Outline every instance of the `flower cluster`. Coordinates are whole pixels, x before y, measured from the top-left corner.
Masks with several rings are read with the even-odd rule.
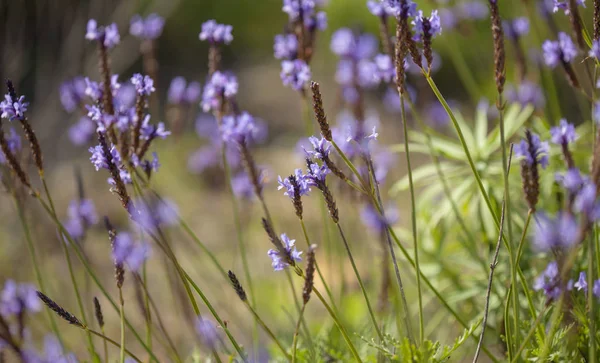
[[[138,73],[132,75],[131,82],[134,86],[136,91],[139,95],[148,96],[155,91],[154,85],[154,81],[148,75],[144,76]]]
[[[550,132],[551,138],[552,143],[559,145],[568,144],[574,142],[578,136],[575,130],[574,124],[568,123],[566,119],[561,119],[558,126],[551,128]]]
[[[186,104],[190,105],[195,103],[199,100],[202,90],[200,83],[195,81],[187,83],[184,77],[175,77],[171,82],[167,93],[168,101],[171,104],[177,105],[180,104]]]
[[[120,35],[116,24],[114,23],[104,27],[102,26],[98,26],[97,21],[93,19],[90,19],[87,24],[87,31],[85,37],[86,39],[91,40],[102,41],[104,46],[109,49],[114,47],[120,43]]]
[[[562,63],[566,64],[570,63],[578,54],[577,48],[570,37],[570,36],[563,32],[559,32],[557,41],[546,40],[543,44],[543,53],[545,64],[553,68]]]
[[[87,229],[98,222],[98,218],[93,201],[89,199],[81,199],[77,200],[72,200],[67,211],[68,219],[64,224],[67,231],[71,237],[77,240],[83,238]]]
[[[213,20],[209,20],[202,24],[202,28],[198,38],[202,41],[206,41],[212,44],[229,44],[233,41],[233,37],[232,33],[233,27],[230,25],[220,24]]]
[[[232,73],[223,73],[217,70],[205,85],[201,103],[204,112],[215,111],[220,111],[226,100],[237,95],[238,89],[238,85],[237,78]]]
[[[127,265],[131,271],[137,272],[141,268],[143,264],[150,256],[151,252],[151,248],[149,244],[143,241],[136,241],[132,235],[126,232],[116,234],[113,250],[113,257],[116,264],[123,265]]]
[[[281,234],[280,239],[287,254],[291,257],[293,261],[297,262],[301,262],[302,260],[301,256],[302,252],[297,250],[295,246],[295,240],[290,240],[288,236],[284,233],[285,234]],[[280,271],[285,269],[289,264],[286,257],[281,255],[280,251],[273,249],[269,249],[268,255],[272,260],[272,266],[275,271]]]
[[[565,15],[570,15],[569,5],[568,4],[569,0],[553,0],[553,12],[557,12],[561,9],[563,11]],[[585,0],[576,0],[577,5],[585,8]]]
[[[41,311],[41,303],[37,296],[35,287],[33,285],[25,283],[18,283],[10,279],[5,281],[4,286],[0,295],[0,315],[4,318],[8,318],[12,316],[17,316],[24,313],[35,313]]]
[[[547,141],[541,141],[540,137],[535,134],[531,134],[531,138],[527,140],[521,140],[521,142],[514,147],[515,156],[523,158],[523,159],[527,164],[532,165],[535,163],[539,163],[544,169],[548,164],[548,160],[549,146]]]
[[[132,17],[130,21],[130,34],[141,39],[150,40],[154,40],[158,38],[162,33],[165,22],[164,18],[163,18],[157,14],[153,13],[148,15],[145,19],[141,16],[137,14]]]
[[[10,151],[13,155],[18,153],[20,151],[21,147],[21,139],[20,137],[12,127],[8,136],[7,138],[6,136],[6,142]],[[6,157],[3,152],[4,151],[0,150],[0,165],[6,163]]]
[[[29,103],[25,101],[25,96],[20,96],[15,99],[10,94],[6,94],[4,100],[0,104],[0,117],[5,118],[11,121],[16,120],[14,119],[23,120],[25,116],[24,115],[28,108]]]
[[[413,26],[413,39],[419,42],[426,38],[431,39],[440,34],[442,30],[440,18],[437,10],[433,10],[430,17],[428,18],[424,16],[422,11],[420,9],[412,22]]]

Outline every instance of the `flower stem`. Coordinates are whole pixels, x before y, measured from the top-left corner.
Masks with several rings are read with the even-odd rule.
[[[103,334],[104,333],[97,332],[85,326],[84,330],[85,330],[91,334],[99,337],[105,341],[113,345],[114,346],[124,350],[125,353],[137,362],[142,363],[140,359],[127,349],[122,346],[122,344],[117,343],[117,342]]]
[[[304,313],[307,304],[303,304],[300,314],[299,318],[296,325],[293,337],[292,352],[292,363],[296,363],[297,348],[297,344],[300,326]]]
[[[255,319],[258,323],[275,343],[279,348],[287,359],[290,361],[293,359],[280,342],[275,335],[266,324],[260,317],[254,308],[245,300],[245,304],[250,311],[253,315]],[[300,315],[300,320],[302,320],[302,313]]]
[[[120,318],[120,327],[121,331],[120,342],[120,363],[124,363],[125,359],[125,324],[124,305],[124,301],[122,292],[122,288],[119,288],[119,296]]]

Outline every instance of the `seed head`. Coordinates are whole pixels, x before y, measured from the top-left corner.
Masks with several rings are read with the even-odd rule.
[[[83,329],[85,328],[78,318],[64,309],[46,295],[39,291],[36,292],[38,296],[46,306],[56,313],[57,315],[65,320],[70,324],[77,326]]]
[[[304,304],[307,304],[310,298],[311,293],[314,285],[314,281],[315,263],[316,263],[315,256],[315,250],[317,246],[314,244],[310,246],[310,247],[307,253],[307,265],[306,270],[305,283],[303,289],[303,300]]]
[[[292,200],[296,213],[297,217],[301,219],[303,218],[303,206],[301,198],[301,191],[300,186],[297,179],[295,175],[291,174],[288,178],[289,182],[293,189],[293,193]]]
[[[321,131],[322,136],[328,141],[332,142],[332,133],[328,122],[325,113],[323,105],[322,96],[320,91],[320,87],[319,83],[313,81],[310,86],[312,91],[313,101],[313,107],[315,115]]]
[[[94,302],[94,306],[95,316],[100,328],[103,328],[104,326],[104,319],[100,303],[97,297],[94,297],[93,302]]]
[[[236,275],[230,270],[228,272],[228,276],[230,280],[232,285],[238,296],[243,302],[247,301],[247,296],[245,291],[238,279]]]
[[[492,24],[492,30],[494,46],[495,79],[497,90],[500,95],[503,92],[505,80],[505,59],[504,36],[503,29],[498,7],[498,2],[495,0],[489,0],[490,8],[490,13]]]

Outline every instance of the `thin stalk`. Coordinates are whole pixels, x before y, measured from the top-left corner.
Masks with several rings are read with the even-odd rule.
[[[292,363],[295,363],[296,361],[297,348],[297,344],[300,326],[304,313],[307,304],[303,304],[302,309],[300,313],[300,316],[296,324],[296,325],[293,337],[292,352]]]
[[[508,360],[512,362],[513,354],[513,346],[510,342],[508,337],[510,337],[512,333],[512,328],[510,322],[510,309],[511,297],[513,293],[513,289],[511,287],[507,292],[506,300],[504,305],[503,324],[504,322],[506,342]]]
[[[419,259],[418,248],[418,243],[416,213],[416,208],[414,187],[412,173],[408,136],[405,106],[403,100],[403,96],[402,94],[400,99],[401,107],[401,115],[403,127],[406,162],[409,181],[409,185],[411,205],[411,223],[413,243],[414,254],[417,282],[417,288],[419,312],[419,341],[421,344],[424,340],[424,328],[423,311],[422,296]]]
[[[594,279],[594,267],[595,251],[594,253],[595,245],[595,239],[593,235],[589,239],[588,264],[588,271],[587,275],[588,285],[587,297],[589,320],[589,362],[596,362],[596,335],[595,312],[595,301],[596,299],[593,293]]]
[[[513,363],[516,363],[519,357],[533,336],[535,332],[536,329],[541,321],[546,310],[546,308],[543,308],[538,315],[528,333],[525,337],[523,342],[519,349],[517,351],[514,359],[509,362]]]
[[[519,244],[517,249],[516,260],[515,262],[518,266],[522,253],[523,249],[527,231],[530,224],[531,219],[534,212],[530,209],[528,212],[527,216]]]
[[[253,307],[245,300],[245,304],[250,311],[253,315],[255,319],[258,323],[275,343],[287,359],[291,362],[292,358],[271,330],[261,318]],[[300,320],[302,320],[302,313],[300,316]],[[304,310],[302,308],[301,312]]]
[[[146,319],[146,340],[148,345],[152,350],[152,324],[151,311],[149,305],[149,293],[145,287],[147,280],[147,266],[146,261],[144,261],[142,273],[142,279],[137,281],[144,287],[144,304],[146,312],[145,321]],[[152,360],[150,358],[150,363]]]
[[[108,350],[107,341],[105,340],[103,340],[104,356],[104,362],[107,363],[109,362],[108,354]],[[105,335],[104,327],[101,327],[101,334],[104,335]]]
[[[363,362],[362,361],[355,347],[340,321],[338,317],[327,303],[319,291],[314,286],[312,290],[319,299],[331,316],[343,337],[354,358],[359,362]]]
[[[122,288],[119,287],[119,291],[120,321],[121,336],[120,337],[120,363],[124,363],[125,361],[125,324],[124,305],[124,301],[122,292]]]
[[[24,211],[15,194],[13,194],[15,204],[20,222],[24,233],[29,254],[34,270],[34,271],[39,288],[42,293],[47,294],[47,292],[42,274],[40,270],[40,265],[37,259],[33,242],[29,226],[26,219]],[[64,342],[61,334],[56,322],[54,314],[48,309],[43,309],[47,312],[53,332],[57,337],[62,346],[64,346]]]
[[[343,242],[354,272],[357,279],[365,300],[370,317],[379,339],[383,340],[384,339],[383,335],[380,330],[379,326],[377,322],[367,293],[359,273],[352,254],[348,243],[341,226],[339,223],[336,223],[340,236]]]
[[[84,330],[85,330],[91,334],[99,337],[105,341],[120,349],[124,349],[124,352],[130,357],[139,363],[143,362],[135,355],[130,351],[122,346],[122,344],[117,343],[117,342],[103,334],[104,333],[97,332],[85,326]]]
[[[300,302],[296,294],[291,274],[289,270],[285,268],[285,273],[290,287],[294,302],[296,308],[300,317],[303,330],[304,330],[304,334],[309,344],[310,349],[314,354],[314,347],[312,339],[310,334],[310,330],[309,330],[305,320],[300,314],[302,309]]]

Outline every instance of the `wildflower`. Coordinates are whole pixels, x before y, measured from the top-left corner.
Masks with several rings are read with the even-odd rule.
[[[298,49],[298,41],[297,37],[293,34],[279,34],[275,36],[274,43],[274,54],[275,58],[280,59],[286,59],[290,60],[296,58],[297,53]]]
[[[581,175],[580,170],[576,168],[572,168],[563,174],[557,174],[555,178],[557,182],[561,183],[564,188],[571,194],[574,195],[578,193],[581,189],[587,182],[588,178]]]
[[[129,233],[124,232],[118,234],[115,238],[113,253],[113,257],[116,264],[126,264],[132,271],[137,272],[145,261],[149,258],[151,252],[151,248],[149,244],[143,241],[135,242],[133,238]]]
[[[13,155],[17,153],[21,148],[21,139],[20,137],[13,128],[12,129],[11,127],[9,136],[6,138],[6,142],[8,146],[8,148]],[[7,160],[2,150],[0,150],[0,164],[5,164]]]
[[[244,112],[237,116],[224,116],[221,128],[221,136],[223,140],[228,143],[241,143],[247,140],[252,140],[253,135],[256,130],[256,126],[254,122],[254,118],[247,112]]]
[[[331,172],[326,165],[319,166],[317,163],[311,162],[309,165],[308,175],[306,176],[309,183],[309,185],[318,186],[324,183],[327,175]]]
[[[206,347],[213,350],[216,349],[219,339],[217,330],[214,325],[208,320],[198,317],[195,324],[196,331],[200,339],[202,344]]]
[[[573,206],[576,212],[585,213],[590,221],[595,221],[600,219],[600,203],[598,203],[596,195],[597,195],[597,187],[593,182],[589,181],[584,184],[578,192],[575,198]]]
[[[136,92],[140,95],[144,96],[148,96],[155,91],[152,78],[147,75],[143,76],[139,73],[135,73],[131,79],[131,83],[135,86]]]
[[[231,178],[231,184],[232,190],[235,196],[242,199],[251,200],[255,198],[255,195],[252,183],[247,173],[242,171],[238,173]]]
[[[387,0],[388,4],[387,5],[387,11],[391,13],[396,17],[412,17],[416,15],[416,10],[417,4],[410,0]]]
[[[233,40],[232,31],[233,27],[230,25],[220,24],[213,20],[209,20],[202,24],[202,28],[198,38],[202,41],[207,41],[210,43],[215,44],[219,43],[226,44],[230,44]]]
[[[302,260],[301,257],[302,252],[297,250],[295,246],[295,240],[290,240],[285,233],[280,236],[281,241],[286,252],[291,258],[295,262],[299,262]],[[275,271],[280,271],[289,265],[285,256],[281,256],[281,252],[270,248],[268,252],[269,257],[272,259],[272,266]]]
[[[215,111],[219,110],[222,106],[223,101],[236,95],[238,91],[238,83],[236,77],[233,75],[216,71],[205,85],[201,103],[204,112]]]
[[[600,60],[600,39],[596,40],[593,40],[591,49],[588,54],[591,57],[593,57],[597,59],[598,60]]]
[[[539,214],[535,229],[533,241],[536,248],[540,251],[548,251],[556,248],[567,249],[571,247],[577,242],[579,227],[577,222],[571,214],[559,212],[555,218],[550,218],[544,214]]]
[[[553,68],[560,64],[567,64],[573,60],[577,55],[578,51],[570,36],[563,32],[559,32],[557,41],[546,40],[543,44],[544,62],[549,66]]]
[[[341,28],[334,33],[331,38],[330,47],[333,53],[343,58],[349,58],[357,60],[367,59],[373,57],[377,51],[378,47],[377,38],[371,34],[362,34],[356,35],[350,28]]]
[[[156,125],[150,124],[150,120],[151,116],[146,114],[143,121],[140,132],[142,139],[147,140],[152,138],[157,137],[164,139],[172,133],[170,131],[166,130],[164,122],[160,122]]]
[[[503,28],[507,36],[513,39],[516,39],[529,33],[529,22],[528,18],[524,17],[519,17],[509,21],[503,21]]]
[[[301,196],[308,195],[311,189],[310,186],[309,179],[303,174],[302,169],[295,169],[294,173],[297,183],[299,187],[299,195]],[[278,176],[278,190],[285,189],[284,195],[289,197],[293,199],[295,195],[295,190],[289,178],[290,177],[282,179],[281,176]]]
[[[421,41],[425,38],[433,38],[440,34],[442,30],[441,25],[440,18],[437,10],[433,10],[429,18],[424,17],[423,13],[420,9],[417,15],[413,21],[412,20],[414,34],[412,39],[416,41]]]
[[[598,298],[600,298],[600,279],[599,279],[595,281],[594,280],[593,289],[593,294]]]
[[[508,101],[514,103],[518,103],[524,106],[530,104],[534,106],[539,109],[543,108],[545,104],[544,94],[541,88],[535,83],[528,81],[523,81],[515,88],[510,86],[506,89],[505,93]]]
[[[377,54],[374,59],[374,63],[376,67],[375,78],[380,82],[384,82],[389,83],[394,79],[395,75],[395,70],[394,65],[390,56],[385,54]]]
[[[394,15],[391,8],[387,6],[386,1],[388,0],[369,0],[367,3],[367,9],[368,7],[370,13],[377,17],[384,18],[391,15],[392,16]]]
[[[3,317],[15,316],[26,312],[33,313],[39,312],[41,309],[41,305],[36,293],[35,285],[23,283],[17,283],[13,280],[5,280],[4,288],[0,294],[0,315]]]
[[[559,297],[561,293],[561,289],[559,285],[559,277],[560,279],[558,268],[556,261],[551,261],[547,266],[543,273],[537,277],[534,283],[533,287],[535,291],[543,290],[546,296],[549,300],[553,300]]]
[[[558,12],[559,10],[563,10],[565,15],[569,15],[570,13],[568,2],[568,0],[563,0],[565,1],[559,0],[553,0],[553,12]],[[585,0],[576,0],[576,4],[585,8]]]
[[[573,287],[575,287],[578,291],[583,290],[587,293],[587,286],[588,288],[586,273],[587,272],[581,271],[579,275],[579,276],[578,280],[574,283]]]
[[[360,215],[362,221],[364,225],[378,233],[384,232],[388,227],[393,225],[398,222],[399,218],[399,212],[397,208],[393,205],[388,205],[385,209],[385,217],[381,216],[379,212],[370,204],[366,204],[362,209]]]
[[[110,49],[117,45],[120,41],[120,37],[117,26],[115,23],[109,25],[105,27],[98,27],[97,21],[93,19],[90,19],[87,24],[87,30],[85,38],[89,40],[98,40],[102,39],[105,47]]]
[[[289,86],[296,90],[302,90],[310,80],[312,75],[311,74],[310,68],[305,61],[298,59],[292,61],[286,60],[282,61],[281,66],[281,71],[280,76],[284,85]]]
[[[66,112],[71,113],[76,110],[81,103],[85,95],[86,84],[83,77],[76,77],[72,79],[62,83],[59,89],[60,99],[62,105]]]
[[[13,99],[10,94],[6,94],[4,101],[0,102],[0,118],[5,118],[11,121],[16,119],[23,120],[24,118],[24,113],[27,111],[29,103],[25,101],[25,96],[21,96],[16,99]]]
[[[150,14],[145,19],[137,14],[132,17],[130,21],[130,34],[134,36],[142,39],[151,40],[157,39],[162,33],[165,21],[162,17],[154,13]]]
[[[567,122],[564,118],[560,120],[560,126],[552,127],[550,131],[551,137],[551,141],[555,144],[559,145],[568,144],[575,141],[578,136],[576,132],[573,124]]]
[[[93,147],[90,147],[88,151],[93,155],[90,158],[90,160],[95,167],[97,172],[101,169],[109,169],[109,160],[106,158],[110,157],[112,162],[116,165],[121,165],[121,157],[117,148],[113,145],[110,149],[110,155],[105,155],[103,149],[101,145],[97,145]]]
[[[479,1],[468,1],[459,3],[456,7],[456,12],[461,19],[466,19],[481,20],[487,18],[489,12],[487,6],[483,2]]]
[[[592,118],[595,123],[596,121],[596,124],[600,124],[600,102],[598,101],[594,103],[592,113]]]
[[[538,163],[544,168],[548,165],[548,160],[549,146],[547,141],[542,142],[537,134],[529,132],[528,131],[526,140],[521,140],[521,142],[514,147],[515,155],[522,158],[530,166],[534,165]]]
[[[312,151],[305,150],[306,154],[317,159],[323,160],[323,159],[328,157],[331,147],[331,143],[323,138],[319,139],[313,136],[309,137],[309,141],[313,147]]]

